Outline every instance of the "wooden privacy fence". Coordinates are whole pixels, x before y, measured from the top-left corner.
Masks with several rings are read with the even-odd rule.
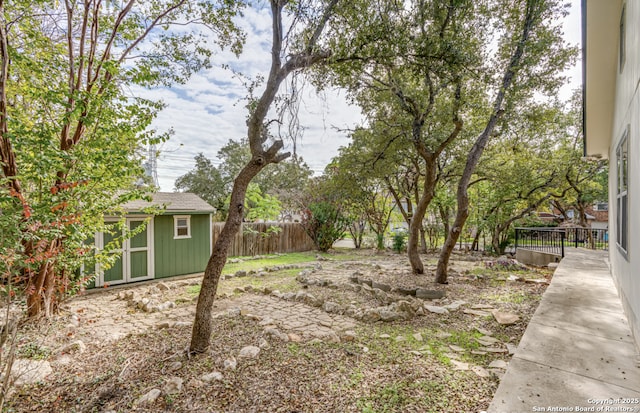
[[[240,230],[233,239],[228,256],[247,256],[306,251],[313,250],[315,247],[311,239],[306,233],[299,223],[243,223]],[[212,232],[212,242],[215,243],[225,223],[219,222],[214,222]],[[272,232],[268,229],[272,227],[280,227],[279,232]]]

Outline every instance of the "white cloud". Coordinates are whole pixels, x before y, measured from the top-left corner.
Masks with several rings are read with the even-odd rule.
[[[161,148],[162,153],[158,161],[158,174],[161,191],[173,191],[175,180],[193,167],[193,158],[199,151],[216,163],[216,153],[230,139],[239,140],[246,135],[246,113],[244,96],[248,95],[241,79],[231,71],[220,68],[224,62],[251,79],[261,74],[266,77],[269,71],[271,40],[271,21],[268,9],[247,9],[239,23],[247,33],[247,39],[242,56],[238,59],[229,51],[220,52],[213,59],[218,66],[193,76],[187,84],[176,86],[170,90],[156,90],[146,93],[147,97],[162,98],[168,106],[153,124],[162,131],[173,127],[175,136]],[[321,173],[325,166],[338,152],[338,147],[348,144],[347,133],[336,129],[350,129],[362,122],[360,109],[348,104],[345,91],[327,90],[318,95],[309,84],[304,91],[299,114],[300,125],[304,128],[304,134],[297,144],[297,151],[316,173]],[[578,0],[574,0],[571,12],[564,24],[567,41],[572,44],[580,43],[580,9]],[[572,89],[580,86],[581,74],[579,64],[567,74],[574,80],[562,92],[563,99],[570,96]],[[292,150],[292,142],[286,142],[285,150]]]

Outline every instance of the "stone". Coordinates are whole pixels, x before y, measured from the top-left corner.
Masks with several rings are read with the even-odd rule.
[[[499,369],[489,369],[490,373],[491,373],[495,376],[501,381],[505,373],[503,370]]]
[[[484,335],[485,336],[492,336],[493,334],[494,333],[489,330],[485,329],[481,327],[475,327],[475,330]]]
[[[410,315],[413,315],[416,311],[410,302],[403,300],[401,300],[396,302],[395,306],[398,311],[406,313]]]
[[[215,371],[214,372],[208,373],[201,376],[200,375],[200,380],[201,380],[208,383],[214,381],[222,381],[223,377],[222,373]]]
[[[161,291],[166,291],[170,290],[170,289],[169,285],[164,282],[160,282],[156,284],[156,288]]]
[[[467,302],[460,300],[458,300],[444,306],[444,308],[449,309],[447,310],[453,311],[457,310],[462,306],[468,303],[465,303]]]
[[[509,355],[511,355],[515,354],[517,347],[515,345],[508,343],[506,343],[507,350]]]
[[[482,367],[480,366],[472,366],[471,369],[478,377],[483,378],[487,378],[491,376],[491,373]]]
[[[420,333],[414,333],[412,336],[414,340],[419,341],[417,342],[422,342],[424,340],[422,334]]]
[[[394,291],[398,294],[408,296],[416,296],[417,288],[412,288],[400,287],[396,287]]]
[[[234,275],[236,277],[246,277],[247,275],[247,271],[242,270],[238,270]]]
[[[237,317],[241,315],[241,309],[239,308],[232,308],[227,311],[227,316],[232,317]]]
[[[483,356],[488,354],[487,352],[483,351],[476,350],[472,350],[471,353],[471,354]]]
[[[406,338],[404,336],[400,335],[395,338],[396,343],[397,342],[402,342],[406,341]]]
[[[484,343],[486,343],[493,344],[498,343],[501,341],[493,337],[485,335],[476,339],[476,340],[481,343],[479,344],[488,345]]]
[[[326,312],[331,313],[335,313],[340,311],[341,309],[340,305],[336,303],[329,301],[325,301],[322,305],[322,309]]]
[[[554,270],[558,268],[559,263],[551,262],[547,265],[547,268],[551,269],[555,269]]]
[[[156,329],[161,330],[167,328],[171,328],[171,321],[162,321],[157,324],[156,325]]]
[[[344,332],[343,331],[342,338],[345,342],[349,342],[354,341],[357,339],[357,336],[355,332],[351,330],[348,330]]]
[[[548,285],[550,283],[545,279],[536,279],[528,278],[524,280],[525,283],[534,284],[544,284]]]
[[[59,354],[76,352],[81,353],[82,353],[86,350],[86,346],[84,342],[81,340],[77,340],[63,346],[55,351],[55,353]]]
[[[156,389],[154,388],[136,400],[135,404],[138,405],[143,406],[145,405],[154,403],[162,393],[160,389]]]
[[[467,351],[463,348],[459,346],[455,345],[449,345],[449,348],[455,352],[464,352]]]
[[[260,348],[256,346],[244,346],[240,351],[238,355],[239,358],[256,358],[260,352]]]
[[[235,287],[234,289],[234,293],[244,293],[245,291],[244,287]]]
[[[391,286],[387,284],[381,283],[375,282],[377,281],[372,281],[372,288],[381,290],[385,292],[390,292],[391,290]]]
[[[163,389],[166,394],[176,394],[181,392],[182,391],[183,383],[183,379],[179,377],[172,377],[167,380]]]
[[[510,325],[514,324],[520,320],[520,316],[510,313],[506,312],[502,312],[498,310],[493,310],[491,313],[499,324],[504,325]]]
[[[423,353],[420,352],[415,350],[411,350],[413,351],[410,351],[410,355],[411,354],[421,357],[423,356]]]
[[[374,288],[372,287],[373,281],[370,279],[361,279],[359,280],[362,285],[365,285],[369,287]]]
[[[362,317],[362,321],[367,322],[375,322],[381,319],[381,315],[379,310],[375,308],[371,309],[367,309],[363,315]]]
[[[390,300],[389,299],[387,295],[383,290],[376,288],[375,287],[372,291],[375,298],[382,303],[386,303]]]
[[[483,351],[490,353],[506,353],[509,351],[506,349],[495,347],[480,347],[480,350]]]
[[[494,308],[490,305],[486,304],[476,304],[471,306],[471,309],[478,310],[488,309],[492,309]]]
[[[443,298],[445,296],[445,292],[444,291],[436,290],[431,290],[418,288],[416,291],[416,297],[420,299],[430,300]]]
[[[386,334],[383,334],[379,335],[379,338],[384,339],[388,339],[392,337],[390,335],[385,333]]]
[[[357,273],[355,273],[349,277],[349,281],[355,284],[359,284],[359,280],[358,275],[361,275]]]
[[[503,360],[495,360],[491,362],[488,367],[490,368],[494,368],[505,369],[508,367],[508,363]]]
[[[274,327],[266,327],[264,331],[267,336],[279,339],[285,342],[289,341],[288,335],[282,332],[276,328]]]
[[[269,343],[264,338],[260,338],[258,346],[261,348],[267,348],[269,347]]]
[[[325,342],[337,344],[341,342],[341,340],[339,336],[333,331],[332,331],[322,336],[322,338]]]
[[[21,359],[19,358],[14,360],[11,370],[11,375],[14,380],[14,385],[18,386],[40,382],[44,381],[47,376],[53,372],[50,363],[47,361],[41,360]]]
[[[457,360],[453,359],[450,359],[450,363],[454,366],[453,367],[454,370],[465,371],[469,370],[469,363],[461,362]]]
[[[302,342],[302,337],[299,335],[295,333],[290,333],[287,335],[289,341],[294,343],[298,343]]]
[[[486,311],[485,311],[473,309],[464,309],[463,312],[465,314],[473,315],[481,317],[489,316],[492,314]]]
[[[403,315],[401,313],[386,309],[380,311],[380,319],[383,321],[388,322],[400,320],[404,319]]]
[[[233,356],[228,359],[224,360],[223,364],[225,370],[236,370],[237,366],[237,360]]]
[[[167,366],[167,370],[170,371],[176,371],[181,369],[183,365],[182,364],[180,361],[176,361],[171,363]]]
[[[425,305],[424,307],[427,311],[438,314],[446,314],[450,312],[446,309],[446,308],[438,306],[429,305]]]
[[[247,285],[244,287],[244,291],[247,292],[253,292],[254,290],[253,286],[251,285]]]

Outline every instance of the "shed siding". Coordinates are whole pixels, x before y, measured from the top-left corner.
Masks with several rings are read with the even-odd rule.
[[[191,238],[183,239],[174,239],[174,219],[172,215],[155,216],[154,245],[155,278],[162,278],[179,275],[203,272],[210,255],[210,219],[208,214],[199,215],[191,215]]]

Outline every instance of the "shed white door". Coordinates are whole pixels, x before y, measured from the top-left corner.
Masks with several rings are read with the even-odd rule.
[[[111,268],[101,271],[97,286],[101,286],[124,283],[141,280],[152,279],[154,275],[153,268],[153,219],[151,219],[146,228],[141,231],[129,239],[124,240],[120,249],[121,255]],[[131,231],[136,230],[139,226],[144,225],[145,218],[127,218],[126,221],[127,228]],[[107,233],[101,234],[101,247],[105,246],[115,238],[114,235]]]

